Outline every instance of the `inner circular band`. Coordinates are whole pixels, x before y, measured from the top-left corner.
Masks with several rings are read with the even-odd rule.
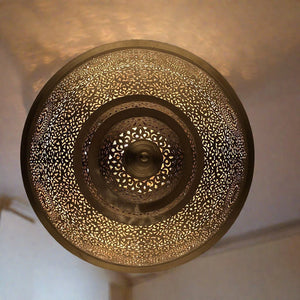
[[[87,120],[80,133],[76,142],[74,160],[75,174],[81,190],[93,206],[110,218],[125,223],[135,225],[143,225],[155,223],[172,215],[184,206],[192,197],[197,187],[203,171],[203,148],[197,131],[187,116],[176,107],[170,103],[161,99],[151,96],[141,95],[133,95],[116,99],[104,105],[100,108]],[[169,194],[164,195],[156,200],[148,199],[151,201],[135,202],[123,198],[121,194],[117,193],[108,186],[106,180],[101,174],[99,155],[99,151],[106,135],[114,125],[123,121],[123,120],[136,117],[141,118],[148,117],[156,119],[168,126],[178,136],[183,155],[183,167],[178,184],[171,190]],[[151,170],[145,175],[150,176],[159,165],[159,162],[151,163],[148,162],[152,156],[148,155],[159,151],[143,149],[148,151],[141,151],[138,160],[140,165],[144,164],[148,164],[152,165]],[[138,172],[134,169],[134,175],[139,176]],[[132,163],[127,163],[127,170],[129,165],[132,165]]]

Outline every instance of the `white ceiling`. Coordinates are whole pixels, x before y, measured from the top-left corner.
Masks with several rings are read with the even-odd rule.
[[[21,179],[19,157],[21,135],[26,116],[33,101],[39,90],[52,74],[73,57],[93,47],[110,42],[128,39],[150,39],[170,43],[186,49],[203,58],[220,71],[231,84],[239,96],[248,114],[254,135],[256,161],[253,182],[248,199],[237,221],[229,232],[228,236],[238,235],[258,229],[298,219],[300,215],[299,188],[299,160],[300,104],[299,93],[300,41],[299,36],[300,2],[296,0],[274,1],[257,0],[247,1],[118,1],[58,1],[23,1],[19,0],[9,1],[1,0],[0,5],[0,92],[0,194],[7,195],[28,203]]]

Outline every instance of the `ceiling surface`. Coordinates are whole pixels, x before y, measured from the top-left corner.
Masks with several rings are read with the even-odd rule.
[[[30,107],[40,89],[55,72],[72,58],[91,48],[110,42],[129,39],[147,39],[165,42],[181,47],[199,56],[211,64],[227,79],[239,96],[248,115],[253,132],[255,148],[255,165],[253,181],[247,201],[239,217],[226,236],[240,235],[255,230],[299,219],[300,212],[299,191],[299,159],[300,105],[299,92],[300,42],[299,35],[300,1],[281,1],[128,1],[25,1],[14,1],[0,1],[0,94],[0,194],[8,196],[25,204],[29,204],[22,183],[19,158],[20,144],[23,126]]]

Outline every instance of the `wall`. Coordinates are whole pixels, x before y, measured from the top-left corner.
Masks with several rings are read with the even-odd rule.
[[[42,226],[39,221],[31,223],[9,212],[3,211],[1,215],[0,224],[0,299],[3,300],[71,300],[105,300],[109,299],[109,272],[85,262],[74,256],[57,243]]]
[[[158,276],[151,280],[146,281],[133,287],[133,300],[162,300],[166,299],[179,300],[187,299],[185,300],[236,299],[250,300],[257,299],[299,299],[300,291],[300,258],[299,254],[300,240],[300,235],[295,235],[291,237],[274,241],[210,256],[200,257],[184,265],[178,267],[164,274]]]

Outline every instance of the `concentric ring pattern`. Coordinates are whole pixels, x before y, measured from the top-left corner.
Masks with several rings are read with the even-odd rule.
[[[22,144],[22,170],[25,187],[32,205],[42,222],[52,235],[64,246],[78,256],[97,265],[123,271],[138,272],[157,271],[187,261],[204,251],[214,243],[226,232],[237,216],[245,200],[250,186],[253,170],[253,145],[251,131],[247,117],[236,95],[222,76],[205,62],[190,53],[176,47],[157,42],[147,41],[128,41],[103,46],[86,53],[69,63],[50,80],[38,96],[30,112],[24,130]],[[190,120],[200,138],[203,151],[203,168],[197,187],[187,203],[173,214],[149,224],[129,224],[110,218],[105,214],[86,197],[78,183],[74,168],[74,154],[76,142],[85,124],[98,109],[108,103],[130,95],[143,95],[156,97],[179,109]],[[139,183],[128,176],[126,183],[134,182],[135,193],[139,188]],[[135,127],[125,131],[123,135],[131,135],[140,129]],[[147,133],[150,129],[144,126],[140,134]],[[118,162],[113,162],[112,169],[119,167]],[[103,172],[107,175],[111,170],[103,168]],[[160,137],[161,132],[155,132],[156,137]],[[117,188],[122,188],[120,180]]]

